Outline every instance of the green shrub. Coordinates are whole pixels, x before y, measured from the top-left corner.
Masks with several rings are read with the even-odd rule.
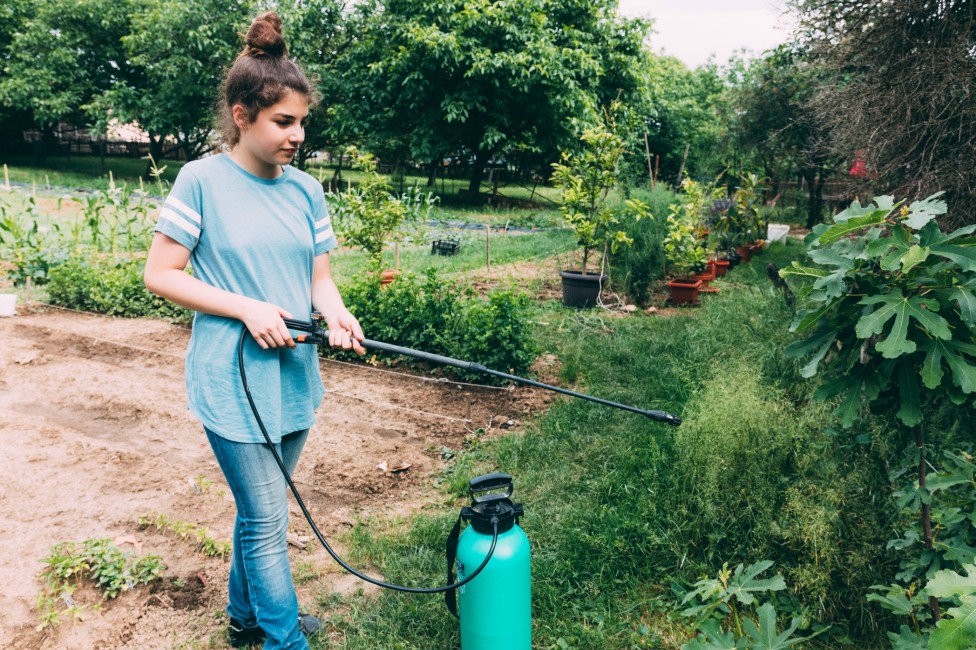
[[[489,368],[515,374],[524,374],[534,357],[531,347],[527,320],[528,301],[527,297],[504,291],[491,292],[486,298],[477,297],[471,290],[463,290],[454,282],[443,280],[431,268],[422,280],[413,274],[404,274],[390,285],[381,286],[378,276],[367,276],[342,288],[345,304],[357,316],[368,338],[376,340],[479,363]],[[447,373],[460,378],[489,380],[482,374],[446,366]],[[326,354],[349,354],[328,350]],[[387,355],[378,354],[380,358],[390,359]]]
[[[625,221],[624,227],[627,237],[633,240],[632,246],[620,248],[611,258],[611,277],[615,287],[624,292],[637,304],[644,305],[649,301],[653,284],[661,280],[664,274],[663,269],[664,262],[663,241],[666,234],[666,220],[662,218]],[[676,199],[674,194],[663,187],[653,191],[633,190],[632,194],[650,206],[650,214],[659,217],[667,216],[669,204]]]
[[[109,258],[97,256],[71,258],[51,271],[51,278],[47,288],[52,304],[74,309],[128,317],[157,317],[180,322],[188,322],[192,316],[191,312],[151,293],[146,289],[143,279],[144,260],[139,258]]]

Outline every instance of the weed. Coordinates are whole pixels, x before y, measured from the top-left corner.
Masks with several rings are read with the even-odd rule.
[[[139,525],[141,529],[154,528],[159,531],[173,533],[181,539],[190,539],[195,541],[198,549],[207,557],[225,557],[231,552],[232,544],[229,540],[218,540],[211,537],[207,529],[196,524],[180,520],[171,519],[163,513],[148,512],[140,516]]]
[[[82,618],[86,606],[75,603],[72,595],[77,586],[84,580],[91,580],[107,599],[116,598],[120,593],[142,584],[148,584],[160,576],[165,568],[161,558],[152,554],[139,557],[133,557],[123,552],[109,538],[95,538],[79,542],[61,542],[51,547],[49,555],[40,561],[48,567],[40,573],[45,584],[36,601],[40,629],[58,624],[64,614],[75,620]],[[64,604],[65,608],[59,610],[59,602]]]

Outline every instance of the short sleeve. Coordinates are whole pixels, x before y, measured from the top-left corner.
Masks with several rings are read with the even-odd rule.
[[[338,246],[338,242],[333,229],[327,205],[325,201],[324,194],[320,191],[315,195],[314,216],[314,226],[315,238],[314,255],[318,256],[327,252]]]
[[[191,251],[195,248],[200,238],[202,227],[202,194],[199,181],[190,171],[184,168],[180,172],[160,211],[155,230],[173,239]]]

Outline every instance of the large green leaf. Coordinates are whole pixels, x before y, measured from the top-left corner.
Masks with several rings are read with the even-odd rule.
[[[816,309],[799,312],[791,325],[790,330],[798,333],[802,333],[817,323],[823,315],[825,315],[834,305],[836,301],[828,301]]]
[[[806,637],[800,637],[792,638],[801,621],[799,617],[792,618],[790,626],[779,635],[776,630],[776,614],[775,609],[771,603],[766,603],[757,609],[758,625],[750,619],[745,619],[744,628],[751,642],[749,646],[750,650],[784,650],[816,636],[817,634]]]
[[[779,273],[780,277],[794,276],[818,278],[824,277],[828,273],[823,269],[804,266],[795,261],[792,261],[791,266],[780,269]]]
[[[818,238],[821,245],[828,245],[843,238],[844,237],[864,228],[878,225],[884,222],[885,218],[890,212],[887,210],[875,210],[862,216],[853,217],[846,220],[835,224],[829,228]]]
[[[968,565],[963,567],[966,572],[965,576],[947,569],[938,571],[929,581],[925,588],[926,593],[937,598],[950,598],[965,595],[965,596],[976,595],[976,566]]]
[[[930,248],[932,254],[940,256],[955,262],[961,268],[966,271],[976,271],[976,245],[942,244],[938,244]]]
[[[887,337],[876,346],[885,358],[895,358],[901,355],[915,352],[917,343],[907,338],[910,324],[913,319],[930,334],[940,339],[952,339],[952,334],[945,319],[935,313],[939,307],[937,300],[933,298],[926,299],[919,296],[904,297],[899,290],[877,296],[869,296],[861,300],[859,304],[869,305],[880,304],[879,308],[860,318],[855,328],[858,338],[867,338],[882,333],[888,321],[894,318],[894,323]]]
[[[892,644],[892,650],[927,650],[928,646],[926,637],[918,635],[906,625],[902,625],[898,633],[888,632],[887,635]]]
[[[920,344],[921,349],[927,353],[922,366],[921,375],[926,386],[931,389],[936,388],[941,382],[943,375],[942,364],[943,360],[948,365],[952,374],[954,384],[966,394],[976,392],[976,367],[969,358],[976,357],[976,345],[935,339]]]
[[[928,258],[930,250],[928,247],[922,247],[918,245],[913,245],[908,250],[901,258],[902,272],[907,273],[913,268],[919,264],[923,263]]]
[[[946,617],[939,621],[929,640],[929,648],[941,650],[970,650],[976,643],[976,597],[968,596],[962,598],[960,606],[949,609]]]
[[[739,563],[728,583],[727,593],[730,600],[734,597],[743,604],[751,604],[755,602],[754,594],[782,590],[787,587],[782,576],[778,575],[768,579],[757,579],[758,575],[772,566],[774,562],[766,560],[752,564],[745,568]]]
[[[924,199],[911,203],[908,209],[910,216],[903,220],[903,223],[916,230],[920,230],[939,215],[945,214],[947,210],[947,206],[945,202],[937,198],[945,192],[939,192]]]
[[[709,620],[704,623],[699,627],[702,634],[682,646],[682,650],[737,650],[743,647],[744,644],[736,642],[734,635],[731,631],[723,631],[717,621]]]

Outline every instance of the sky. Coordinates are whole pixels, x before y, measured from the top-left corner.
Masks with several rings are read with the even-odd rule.
[[[785,2],[781,0],[619,0],[620,14],[629,17],[650,17],[655,20],[650,42],[652,50],[677,57],[690,67],[696,67],[706,62],[710,54],[714,54],[718,63],[724,63],[737,50],[745,48],[754,56],[789,39],[792,22],[784,13]]]

